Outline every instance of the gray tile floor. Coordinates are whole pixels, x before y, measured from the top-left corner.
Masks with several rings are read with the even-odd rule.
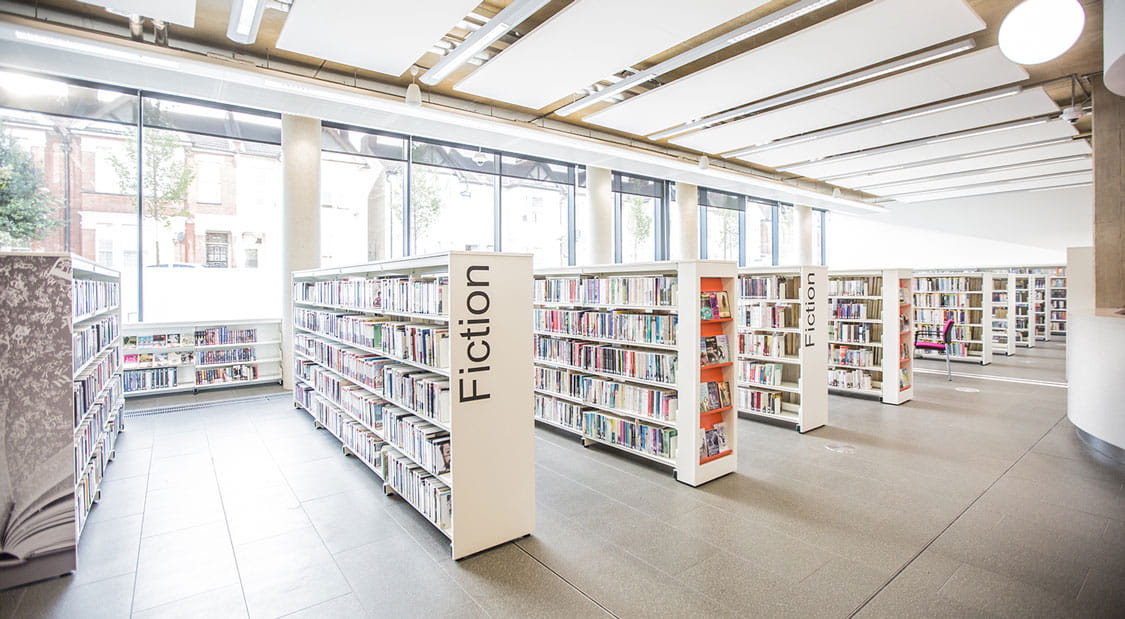
[[[1121,616],[1125,601],[1125,472],[1088,455],[1064,416],[1064,388],[920,374],[915,401],[896,407],[855,398],[831,397],[831,425],[802,437],[787,429],[742,420],[740,472],[695,490],[675,482],[665,470],[598,448],[583,449],[574,438],[544,429],[537,430],[537,525],[535,535],[459,562],[451,561],[446,540],[399,500],[382,496],[373,476],[283,398],[131,418],[80,547],[76,574],[0,594],[0,617],[176,617],[621,616],[901,617],[916,616]],[[1038,348],[1018,373],[1053,381],[1063,364],[1061,343]],[[999,362],[982,371],[1002,375],[1009,370]]]

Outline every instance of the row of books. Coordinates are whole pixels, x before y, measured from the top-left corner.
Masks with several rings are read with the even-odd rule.
[[[665,421],[674,421],[678,410],[678,396],[676,391],[629,384],[605,379],[599,376],[574,372],[560,369],[535,366],[534,371],[534,383],[535,389],[563,395],[579,399],[589,405],[618,410],[628,413]]]
[[[914,280],[914,292],[963,292],[980,291],[981,281],[980,277],[970,277],[947,276],[943,277],[916,277]]]
[[[257,365],[237,365],[220,368],[206,369],[197,369],[196,374],[196,385],[203,385],[249,381],[259,378],[259,370]]]
[[[754,333],[739,333],[738,338],[738,350],[740,355],[748,355],[763,356],[779,358],[797,354],[800,349],[800,335],[793,333],[770,334]]]
[[[584,426],[586,409],[577,404],[544,396],[536,393],[534,404],[534,415],[538,419],[570,428],[584,434]]]
[[[671,459],[676,458],[677,438],[677,430],[665,427],[652,426],[636,421],[596,411],[587,411],[585,415],[584,432],[586,436],[621,447],[656,456]]]
[[[443,530],[448,530],[452,522],[452,489],[439,479],[405,456],[392,449],[384,451],[385,468],[387,473],[386,481],[397,494],[412,505],[429,520]]]
[[[294,283],[294,300],[302,302],[359,309],[403,313],[434,314],[445,314],[448,310],[449,283],[447,274],[442,276],[419,278],[398,276],[394,277],[356,278],[313,282],[303,281]]]
[[[120,367],[119,351],[114,350],[73,380],[74,422],[74,428],[78,427],[92,405],[97,401],[105,398],[104,388],[108,387]]]
[[[382,432],[384,440],[392,444],[400,452],[409,457],[431,474],[439,475],[451,472],[451,453],[452,445],[450,433],[407,411],[394,407],[384,407],[382,413]]]
[[[742,277],[738,278],[739,297],[745,299],[798,299],[799,278],[795,276],[787,276],[777,275],[775,276],[762,276]]]
[[[174,387],[178,384],[178,375],[176,367],[164,367],[162,368],[136,369],[126,370],[123,375],[125,392],[131,393],[155,390]]]
[[[120,423],[120,415],[114,419],[108,433],[103,434],[104,438],[95,448],[86,467],[78,477],[75,487],[76,503],[76,526],[79,533],[83,530],[90,511],[95,501],[111,455],[114,450]]]
[[[730,347],[727,335],[716,335],[714,336],[705,336],[700,338],[700,347],[701,355],[700,362],[702,366],[708,366],[726,363],[731,361]]]
[[[844,303],[837,302],[829,304],[831,319],[868,319],[868,303],[858,303],[854,302]],[[880,315],[877,306],[871,314]]]
[[[298,401],[309,411],[320,424],[332,433],[355,455],[376,471],[384,471],[384,456],[386,444],[381,438],[361,423],[349,416],[339,408],[318,394],[312,392],[307,388],[297,385],[301,390]]]
[[[700,384],[700,404],[699,411],[703,413],[729,407],[731,406],[731,400],[730,387],[728,383],[724,381],[707,381]]]
[[[869,323],[852,323],[830,322],[828,326],[828,339],[831,341],[844,341],[852,343],[877,343],[881,329],[881,325]],[[908,330],[903,327],[902,331]]]
[[[741,322],[739,326],[748,328],[769,329],[794,328],[798,327],[796,313],[789,304],[767,305],[754,304],[743,307],[740,313]]]
[[[969,344],[958,342],[952,342],[949,346],[950,355],[954,356],[967,357],[980,354],[981,352],[980,344]]]
[[[702,320],[723,319],[732,317],[731,309],[728,294],[724,291],[701,291],[700,317]]]
[[[954,309],[942,310],[920,309],[915,311],[915,319],[920,322],[942,325],[945,321],[950,319],[957,323],[978,323],[982,322],[980,310],[952,310]]]
[[[77,319],[119,306],[120,302],[120,283],[74,278],[72,282],[72,318]]]
[[[202,350],[197,352],[197,363],[200,365],[209,365],[225,363],[253,361],[257,359],[256,349],[252,347],[245,348],[232,348],[212,350]]]
[[[74,431],[74,454],[75,480],[80,477],[107,429],[108,422],[117,414],[122,403],[123,393],[121,377],[115,376],[112,381],[109,393],[107,397],[91,406],[86,417]]]
[[[223,326],[218,327],[196,330],[194,334],[196,346],[254,343],[258,341],[256,328],[236,329]]]
[[[408,408],[414,415],[444,424],[450,424],[451,405],[450,382],[448,378],[409,366],[394,364],[383,366],[383,394],[389,399],[399,403]]]
[[[539,331],[545,331],[581,337],[592,337],[642,343],[675,345],[678,322],[678,315],[666,314],[632,313],[625,311],[602,311],[547,309],[534,309],[534,328]]]
[[[1052,309],[1066,309],[1067,305],[1066,304],[1066,299],[1060,300],[1052,300],[1051,305]]]
[[[961,294],[933,293],[916,293],[914,299],[916,305],[931,307],[939,307],[964,308],[977,307],[973,302],[973,297]]]
[[[783,381],[784,368],[783,364],[777,363],[761,363],[757,362],[741,361],[738,365],[738,378],[739,382],[768,386],[780,386]]]
[[[112,314],[89,325],[75,330],[72,335],[72,357],[73,364],[72,371],[76,372],[87,362],[98,354],[115,341],[120,333],[119,315]]]
[[[745,410],[757,413],[774,415],[779,414],[783,411],[783,396],[780,392],[746,388],[737,388],[738,410]]]
[[[868,372],[862,370],[850,369],[828,369],[828,386],[837,388],[857,390],[871,390],[875,387],[872,375]]]
[[[297,354],[312,360],[307,363],[315,362],[330,368],[358,383],[380,391],[383,387],[383,367],[392,363],[388,358],[372,353],[359,351],[315,336],[297,332],[294,336],[294,346]]]
[[[881,353],[876,349],[864,347],[858,348],[850,348],[846,346],[832,345],[829,348],[829,363],[839,365],[868,367],[871,366],[878,366],[881,362]]]
[[[443,369],[449,367],[449,328],[389,320],[379,317],[298,309],[293,312],[296,326],[312,331],[335,337],[344,341],[375,350],[387,356]]]
[[[534,283],[534,300],[540,303],[558,303],[650,306],[659,306],[675,309],[678,302],[678,279],[674,276],[611,276],[609,277],[551,277],[536,279]]]
[[[676,382],[676,373],[678,362],[678,355],[674,353],[662,353],[631,350],[606,345],[569,341],[547,336],[535,335],[533,346],[535,360],[571,366],[581,370],[673,384]]]
[[[188,351],[171,351],[169,352],[147,353],[133,353],[125,354],[123,359],[124,367],[128,370],[134,369],[186,365],[193,364],[195,360],[195,353]]]
[[[169,333],[165,334],[135,335],[126,335],[123,339],[123,347],[128,348],[152,348],[175,347],[189,347],[193,345],[194,335],[187,333]]]
[[[332,398],[334,404],[370,428],[378,429],[382,419],[382,409],[390,404],[387,401],[377,396],[362,386],[350,381],[342,380],[335,374],[321,366],[303,359],[297,359],[295,363],[295,376],[300,380]]]
[[[882,278],[877,276],[857,279],[844,279],[830,278],[827,285],[829,296],[872,296],[882,289]]]

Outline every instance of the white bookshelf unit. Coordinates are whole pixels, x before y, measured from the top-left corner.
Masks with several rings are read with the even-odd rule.
[[[125,325],[123,333],[123,364],[126,397],[132,397],[281,382],[281,329],[279,320],[238,321],[143,323]]]
[[[7,446],[0,460],[0,474],[6,481],[0,488],[0,502],[8,511],[0,526],[0,539],[6,559],[0,562],[0,579],[7,588],[76,570],[76,548],[92,508],[101,498],[101,481],[114,452],[118,433],[123,429],[123,395],[121,375],[121,293],[119,273],[69,254],[0,253],[0,328],[5,334],[3,352],[11,363],[0,377],[0,421]]]
[[[978,273],[927,273],[914,275],[914,306],[916,330],[926,329],[939,332],[948,318],[953,320],[950,360],[989,365],[992,361],[992,279],[990,274]],[[931,359],[945,359],[941,354],[916,350],[916,355]]]
[[[1033,335],[1036,329],[1035,316],[1032,310],[1032,302],[1031,275],[1016,273],[1014,277],[1014,286],[1016,345],[1030,348],[1035,346],[1036,339]]]
[[[908,270],[887,269],[870,271],[828,272],[828,293],[829,314],[828,343],[828,390],[839,394],[877,397],[887,404],[901,404],[913,398],[913,320],[911,288],[912,273]]]
[[[562,268],[536,271],[534,288],[535,420],[582,437],[584,445],[599,443],[672,467],[676,480],[695,487],[737,470],[737,435],[733,402],[735,332],[734,327],[736,264],[716,261],[683,261]],[[708,318],[702,314],[705,299],[712,317]]]
[[[735,399],[738,414],[748,419],[786,423],[805,433],[827,424],[828,291],[828,275],[825,267],[806,266],[802,267],[745,268],[739,269],[737,327],[737,393]]]
[[[1058,267],[1054,275],[1049,275],[1049,315],[1048,320],[1049,334],[1053,336],[1065,336],[1067,331],[1067,280],[1064,267]]]
[[[1051,332],[1048,323],[1048,299],[1049,295],[1048,284],[1048,275],[1037,269],[1039,272],[1031,274],[1033,304],[1032,308],[1035,319],[1035,339],[1039,341],[1051,341]]]
[[[1016,314],[1015,275],[1010,273],[995,273],[990,275],[992,280],[992,306],[991,329],[993,353],[1009,356],[1016,352]]]
[[[453,559],[459,559],[531,533],[534,527],[534,441],[531,357],[531,255],[449,251],[427,256],[391,260],[350,267],[293,272],[295,404],[341,441],[345,453],[361,459],[383,482],[384,492],[401,497],[450,540]]]

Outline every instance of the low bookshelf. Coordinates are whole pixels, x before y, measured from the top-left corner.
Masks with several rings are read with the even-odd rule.
[[[535,420],[581,437],[585,445],[600,443],[670,467],[678,481],[695,487],[737,470],[737,435],[733,402],[735,264],[716,261],[682,261],[562,268],[536,271],[534,287]]]
[[[1048,297],[1049,309],[1048,324],[1049,334],[1053,336],[1065,336],[1067,332],[1067,280],[1064,267],[1057,267],[1055,273],[1049,275],[1049,293]]]
[[[932,333],[940,332],[947,320],[953,319],[950,356],[951,360],[989,365],[992,361],[992,336],[991,332],[992,312],[992,279],[990,274],[978,273],[916,273],[914,280],[914,307],[916,330],[925,329]],[[934,352],[916,350],[915,354],[924,358],[942,360],[944,355]]]
[[[123,332],[123,360],[125,397],[133,397],[281,382],[281,329],[279,320],[141,323],[125,325]]]
[[[121,286],[118,272],[68,254],[30,254],[4,253],[0,255],[0,280],[6,283],[0,294],[0,329],[4,334],[4,355],[12,362],[0,376],[0,422],[7,445],[0,463],[0,474],[7,482],[0,486],[0,500],[9,512],[0,524],[0,578],[6,588],[70,572],[76,568],[76,549],[91,510],[101,497],[101,483],[109,462],[113,459],[117,436],[123,428],[123,393],[121,375]],[[18,359],[33,359],[35,363],[18,363]]]
[[[1017,273],[1013,275],[1014,289],[1016,345],[1030,348],[1035,346],[1036,339],[1033,335],[1036,330],[1036,317],[1032,309],[1032,290],[1031,285],[1032,279],[1029,274]]]
[[[1015,275],[1010,273],[994,273],[990,275],[992,282],[992,306],[991,325],[992,347],[994,354],[1001,354],[1009,356],[1015,353],[1016,345],[1016,314]]]
[[[910,270],[887,269],[870,271],[829,272],[828,291],[829,318],[828,327],[828,387],[830,391],[844,395],[877,397],[887,404],[901,404],[913,398],[913,320]]]
[[[1037,269],[1031,276],[1032,296],[1032,312],[1035,318],[1035,340],[1040,341],[1050,341],[1052,336],[1048,322],[1049,276],[1041,269]]]
[[[293,272],[294,403],[341,442],[345,453],[359,458],[383,483],[384,492],[400,497],[450,540],[453,559],[459,559],[531,533],[534,526],[534,434],[531,359],[531,255],[520,254],[451,252],[340,268]]]
[[[736,328],[738,333],[736,350],[737,368],[737,387],[735,400],[738,414],[749,419],[790,425],[803,433],[827,424],[828,276],[824,266],[744,268],[739,270]]]

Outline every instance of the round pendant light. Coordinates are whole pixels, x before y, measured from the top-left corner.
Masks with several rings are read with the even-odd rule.
[[[1085,13],[1079,0],[1025,0],[1010,11],[1001,24],[999,31],[999,45],[1003,54],[1014,62],[1025,65],[1039,64],[1055,59],[1071,48],[1081,35],[1085,24]]]

